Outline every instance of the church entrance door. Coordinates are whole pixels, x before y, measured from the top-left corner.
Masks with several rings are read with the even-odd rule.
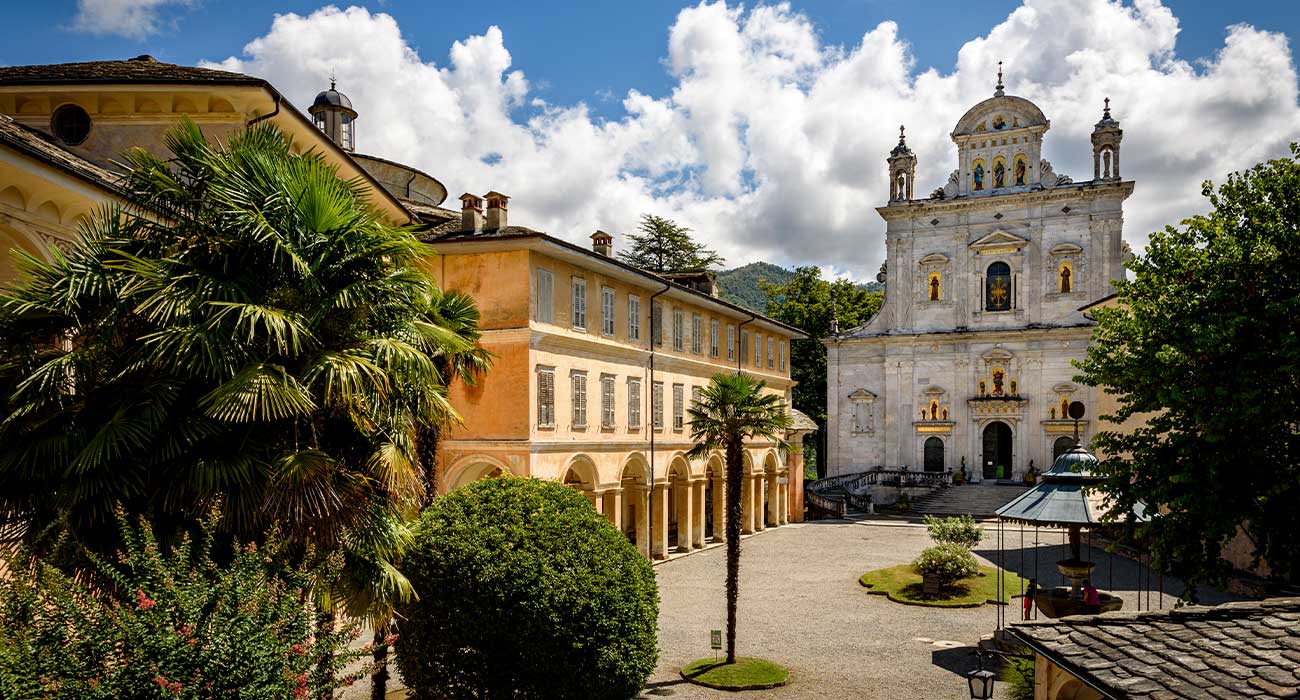
[[[996,421],[987,425],[983,432],[983,452],[982,459],[984,479],[1010,478],[1012,469],[1012,429],[1005,423]]]
[[[929,437],[924,444],[924,470],[927,472],[940,472],[944,471],[944,445],[942,439],[935,437]]]

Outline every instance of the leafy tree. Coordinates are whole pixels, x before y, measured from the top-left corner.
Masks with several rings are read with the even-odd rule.
[[[630,235],[630,249],[620,251],[619,258],[627,263],[651,272],[664,273],[705,270],[712,268],[723,262],[723,258],[714,251],[695,241],[691,235],[691,229],[681,226],[669,219],[651,214],[643,214],[638,229],[640,233]]]
[[[949,588],[961,580],[975,576],[979,571],[978,562],[968,548],[958,543],[948,542],[934,545],[922,551],[913,564],[916,571],[924,576],[931,576],[938,580],[941,587]]]
[[[1242,530],[1275,574],[1294,580],[1300,575],[1300,550],[1294,543],[1300,525],[1300,435],[1300,266],[1300,148],[1292,145],[1292,158],[1269,161],[1229,177],[1216,193],[1209,181],[1201,188],[1213,210],[1152,235],[1146,252],[1129,263],[1134,279],[1116,281],[1118,306],[1096,310],[1098,325],[1079,379],[1117,396],[1118,408],[1108,421],[1146,418],[1146,424],[1130,432],[1104,431],[1094,443],[1109,456],[1100,466],[1115,514],[1128,512],[1138,501],[1161,512],[1145,528],[1157,565],[1184,575],[1190,594],[1200,582],[1222,583],[1230,567],[1221,555],[1224,544]]]
[[[636,698],[656,664],[658,594],[652,566],[582,495],[556,482],[508,477],[478,481],[437,499],[418,524],[416,543],[403,566],[422,597],[400,608],[403,635],[397,642],[397,665],[415,698]]]
[[[740,542],[742,509],[741,494],[743,467],[743,449],[745,441],[757,439],[773,442],[782,450],[789,450],[783,434],[791,427],[791,416],[785,409],[782,395],[764,392],[767,384],[742,373],[718,373],[701,392],[701,398],[687,410],[691,425],[691,439],[695,444],[688,454],[694,458],[703,458],[719,450],[724,453],[726,474],[726,599],[727,613],[726,652],[728,665],[736,662],[736,619],[739,590]]]
[[[792,377],[797,383],[793,393],[793,406],[821,425],[826,423],[826,349],[821,341],[830,336],[832,317],[838,318],[840,330],[846,331],[866,323],[879,311],[884,293],[870,291],[865,287],[845,279],[830,281],[822,279],[820,268],[810,266],[797,268],[794,279],[783,285],[764,284],[763,288],[768,297],[767,315],[804,331],[809,337],[803,340],[792,340],[790,352]]]
[[[956,544],[970,551],[982,541],[984,534],[983,530],[970,515],[952,516],[943,519],[930,515],[925,515],[924,522],[929,535],[936,544]]]
[[[405,542],[405,521],[424,499],[433,431],[458,419],[445,394],[449,380],[471,378],[487,360],[475,347],[477,315],[468,296],[439,290],[421,266],[428,249],[408,230],[383,224],[359,182],[344,181],[318,154],[295,155],[285,135],[264,122],[222,144],[208,142],[193,122],[185,120],[164,139],[175,158],[164,160],[138,149],[127,153],[129,204],[100,211],[82,232],[84,239],[49,264],[29,256],[20,261],[28,278],[0,291],[0,509],[7,531],[27,540],[51,527],[63,527],[94,551],[110,551],[119,544],[110,523],[116,504],[160,524],[183,524],[214,506],[222,509],[222,527],[244,538],[258,538],[272,525],[298,550],[307,543],[344,550],[347,564],[337,587],[319,590],[328,609],[339,602],[382,623],[391,604],[412,592],[393,564]]]
[[[144,518],[133,527],[119,514],[120,550],[110,560],[84,551],[92,566],[71,576],[29,551],[5,559],[6,574],[0,581],[0,697],[63,700],[270,698],[330,697],[334,690],[353,684],[371,670],[368,665],[343,670],[370,652],[349,646],[360,632],[355,624],[334,631],[316,628],[313,586],[328,585],[338,573],[341,558],[335,555],[309,566],[288,567],[284,544],[274,533],[260,546],[216,546],[211,523],[194,540],[183,536],[174,550],[162,547]]]

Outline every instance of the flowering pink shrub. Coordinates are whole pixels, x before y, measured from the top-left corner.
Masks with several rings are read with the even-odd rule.
[[[370,653],[348,648],[359,632],[355,626],[342,624],[333,630],[314,602],[314,592],[337,581],[338,559],[325,559],[313,566],[289,566],[284,549],[274,537],[261,545],[223,547],[214,559],[209,536],[183,540],[174,548],[161,547],[145,523],[133,528],[120,518],[124,548],[112,562],[83,553],[85,566],[65,571],[29,556],[17,556],[6,561],[11,575],[0,579],[0,698],[205,700],[212,698],[305,699],[326,696],[375,670],[374,666],[353,663]]]

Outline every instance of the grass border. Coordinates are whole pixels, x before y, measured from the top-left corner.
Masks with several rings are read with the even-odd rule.
[[[712,689],[735,692],[755,690],[766,690],[784,686],[790,682],[791,674],[789,668],[775,662],[751,657],[737,657],[737,666],[747,662],[760,662],[778,667],[785,674],[781,680],[768,683],[737,685],[731,685],[716,683],[700,680],[700,676],[719,666],[725,665],[725,660],[717,660],[706,657],[685,664],[679,671],[679,675],[689,683]],[[687,669],[697,664],[703,664],[708,663],[692,675],[687,673]]]
[[[945,600],[925,600],[909,599],[896,595],[898,588],[883,588],[866,580],[868,576],[875,573],[910,568],[910,563],[896,566],[870,570],[859,577],[859,584],[867,589],[868,594],[887,597],[893,603],[922,607],[962,609],[978,608],[987,605],[1010,605],[1011,591],[1018,586],[1016,580],[1017,576],[1013,571],[1002,570],[1007,580],[1008,601],[1004,602],[991,598],[985,598],[982,602],[977,600],[966,602],[949,602]],[[997,576],[998,567],[980,565],[980,574],[984,576]],[[914,574],[919,584],[920,574]]]

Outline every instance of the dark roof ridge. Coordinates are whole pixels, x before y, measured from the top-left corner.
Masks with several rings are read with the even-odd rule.
[[[268,85],[264,79],[230,71],[168,63],[155,60],[108,60],[0,67],[0,85],[44,85],[109,83],[132,82],[146,84],[209,83]]]

